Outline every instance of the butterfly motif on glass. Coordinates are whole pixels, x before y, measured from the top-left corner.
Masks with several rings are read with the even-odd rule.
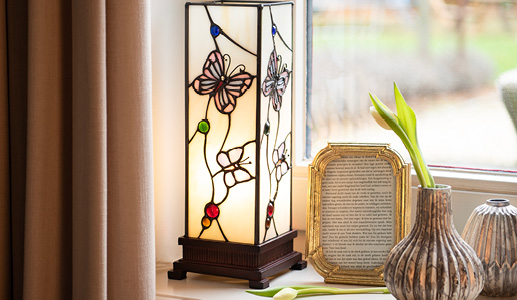
[[[277,181],[281,181],[279,180],[287,173],[290,168],[287,162],[287,151],[286,147],[285,142],[282,142],[279,146],[279,147],[273,150],[272,154],[272,158],[274,165],[275,173]]]
[[[282,98],[287,88],[289,81],[290,73],[288,69],[286,64],[282,64],[281,56],[277,55],[276,50],[273,50],[270,56],[267,69],[267,75],[265,79],[262,84],[262,91],[264,96],[269,96],[274,110],[279,111],[281,107],[282,102]]]
[[[255,76],[245,71],[243,64],[238,66],[228,75],[230,57],[227,55],[223,55],[217,50],[213,50],[208,56],[204,64],[202,74],[195,78],[191,85],[196,93],[200,95],[209,95],[210,99],[214,99],[216,108],[220,113],[229,114],[233,112],[236,106],[236,99],[242,96],[251,86]],[[228,65],[224,64],[228,60]]]
[[[245,164],[249,164],[251,162],[246,162],[247,158],[243,160],[243,155],[244,151],[243,147],[238,147],[225,151],[220,151],[217,155],[217,162],[220,166],[224,174],[223,180],[227,188],[231,188],[237,184],[249,181],[255,178],[249,173],[250,172],[241,165]]]

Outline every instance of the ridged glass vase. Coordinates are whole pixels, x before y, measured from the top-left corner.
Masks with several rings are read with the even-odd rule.
[[[484,288],[481,294],[493,297],[508,297],[517,295],[517,208],[511,205],[508,199],[488,199],[486,203],[475,208],[470,217],[462,234],[465,241],[471,245],[481,260],[485,271],[486,277]]]
[[[451,186],[441,185],[436,188],[418,188],[417,207],[416,219],[410,234],[394,247],[388,256],[385,266],[384,275],[386,286],[394,297],[398,299],[420,299],[433,300],[438,299],[461,300],[475,299],[482,290],[484,282],[484,276],[481,262],[474,251],[460,236],[453,225],[451,205]]]

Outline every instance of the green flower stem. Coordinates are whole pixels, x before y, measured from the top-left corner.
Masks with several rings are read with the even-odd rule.
[[[318,288],[322,287],[320,286],[300,285],[302,286],[282,286],[271,288],[270,288],[263,290],[246,290],[246,292],[259,296],[270,297],[272,297],[281,290],[285,288],[291,288],[297,290],[305,289],[310,288]]]
[[[435,188],[436,186],[433,176],[430,175],[430,172],[426,163],[425,163],[418,145],[417,144],[418,149],[417,154],[418,161],[422,164],[421,169],[423,169],[424,173],[423,171],[424,178],[425,176],[426,187],[431,188]]]
[[[349,289],[329,288],[321,287],[319,288],[309,288],[298,290],[298,295],[307,295],[330,294],[354,294],[375,293],[389,293],[388,289],[384,287],[370,288],[361,288]]]

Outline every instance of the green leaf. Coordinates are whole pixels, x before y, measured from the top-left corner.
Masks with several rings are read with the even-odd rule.
[[[404,98],[397,87],[396,83],[394,83],[394,89],[397,111],[397,115],[399,119],[399,124],[403,129],[406,133],[411,142],[415,145],[417,140],[416,133],[416,117],[414,112],[412,108],[408,106]]]
[[[318,288],[311,288],[303,289],[298,291],[298,295],[307,295],[330,294],[355,294],[376,293],[390,293],[388,289],[385,287],[360,288],[341,289],[339,288],[329,288],[322,287]]]
[[[398,116],[400,125],[406,133],[411,143],[415,149],[416,154],[417,158],[417,162],[413,161],[414,164],[419,164],[422,171],[423,182],[420,180],[422,187],[430,187],[434,188],[435,186],[433,177],[431,176],[427,166],[422,156],[417,137],[416,116],[412,108],[408,105],[398,87],[396,83],[394,83],[394,91]]]

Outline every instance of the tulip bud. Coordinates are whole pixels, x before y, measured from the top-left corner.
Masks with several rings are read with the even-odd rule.
[[[387,130],[392,130],[390,127],[378,112],[373,105],[370,108],[370,112],[374,119],[377,123],[379,125],[383,128]]]
[[[295,289],[289,288],[284,288],[274,295],[273,298],[275,300],[290,300],[295,299],[298,293]]]

